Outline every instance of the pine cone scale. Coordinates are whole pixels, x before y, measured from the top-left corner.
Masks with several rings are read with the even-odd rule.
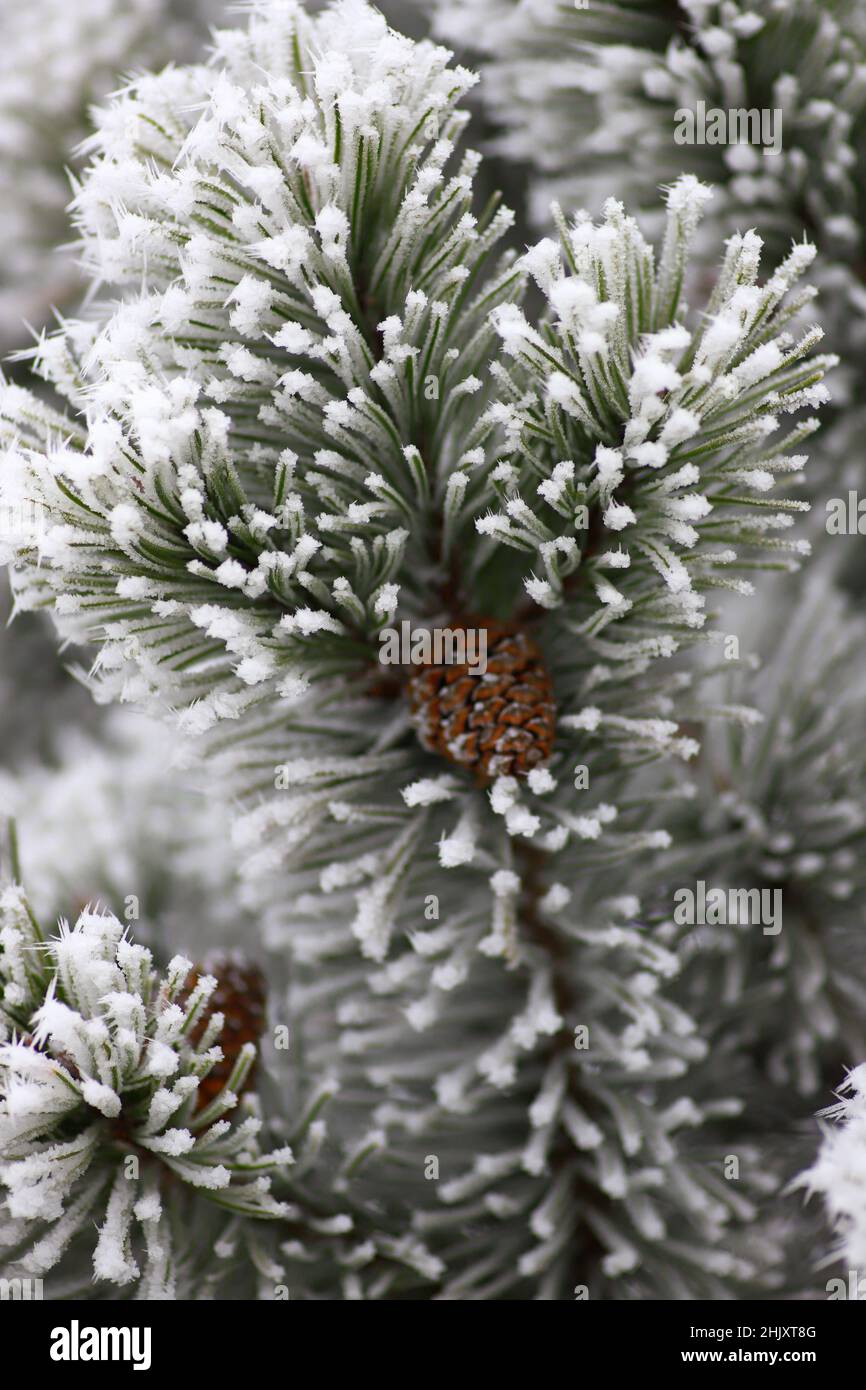
[[[550,760],[555,734],[555,708],[551,681],[540,651],[523,632],[487,625],[487,663],[484,673],[473,672],[466,666],[425,665],[413,674],[409,683],[410,709],[421,745],[450,762],[472,770],[482,784],[504,775],[523,776]]]
[[[192,1043],[200,1041],[209,1018],[217,1012],[223,1015],[223,1026],[218,1039],[223,1055],[200,1082],[197,1107],[201,1109],[215,1099],[228,1081],[242,1048],[248,1043],[258,1044],[264,1030],[266,1015],[266,989],[264,977],[260,969],[249,961],[237,959],[234,954],[218,953],[206,960],[205,965],[190,972],[185,995],[193,990],[201,974],[212,974],[217,980],[217,986],[209,998],[207,1009],[190,1034]],[[254,1084],[255,1067],[250,1069],[243,1090],[250,1090]]]

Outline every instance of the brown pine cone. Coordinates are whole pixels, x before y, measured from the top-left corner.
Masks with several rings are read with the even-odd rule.
[[[484,674],[472,673],[467,665],[425,665],[414,671],[409,681],[409,697],[412,719],[423,747],[451,762],[473,770],[482,785],[501,775],[524,776],[550,759],[555,735],[555,709],[551,680],[539,650],[524,633],[495,624],[484,624],[487,634],[487,665]]]
[[[203,965],[192,970],[187,978],[184,999],[192,992],[201,975],[213,975],[218,983],[208,1002],[205,1010],[190,1033],[190,1039],[195,1045],[202,1037],[210,1016],[216,1012],[225,1015],[223,1028],[216,1041],[224,1054],[199,1084],[196,1109],[200,1110],[213,1101],[227,1083],[242,1047],[249,1042],[258,1044],[264,1030],[266,1019],[266,985],[262,971],[238,953],[217,953],[207,958]],[[241,1093],[248,1091],[254,1086],[255,1070],[254,1064],[248,1074]]]

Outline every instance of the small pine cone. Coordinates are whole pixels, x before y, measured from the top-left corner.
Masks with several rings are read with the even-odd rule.
[[[466,665],[422,665],[409,680],[409,700],[413,722],[423,747],[453,763],[473,770],[482,785],[501,775],[524,776],[550,759],[555,735],[555,709],[551,680],[539,650],[523,632],[487,623],[487,662],[484,674],[473,673]]]
[[[216,953],[207,958],[203,965],[191,971],[186,983],[185,996],[192,992],[201,975],[213,975],[217,980],[217,986],[208,1001],[207,1007],[190,1034],[192,1043],[198,1043],[203,1035],[210,1016],[215,1013],[224,1014],[224,1026],[216,1041],[224,1055],[200,1082],[196,1109],[200,1110],[213,1101],[227,1083],[242,1047],[247,1043],[258,1044],[264,1030],[266,1018],[266,985],[262,971],[238,953]],[[248,1091],[254,1086],[255,1069],[253,1065],[248,1074],[241,1093]]]

